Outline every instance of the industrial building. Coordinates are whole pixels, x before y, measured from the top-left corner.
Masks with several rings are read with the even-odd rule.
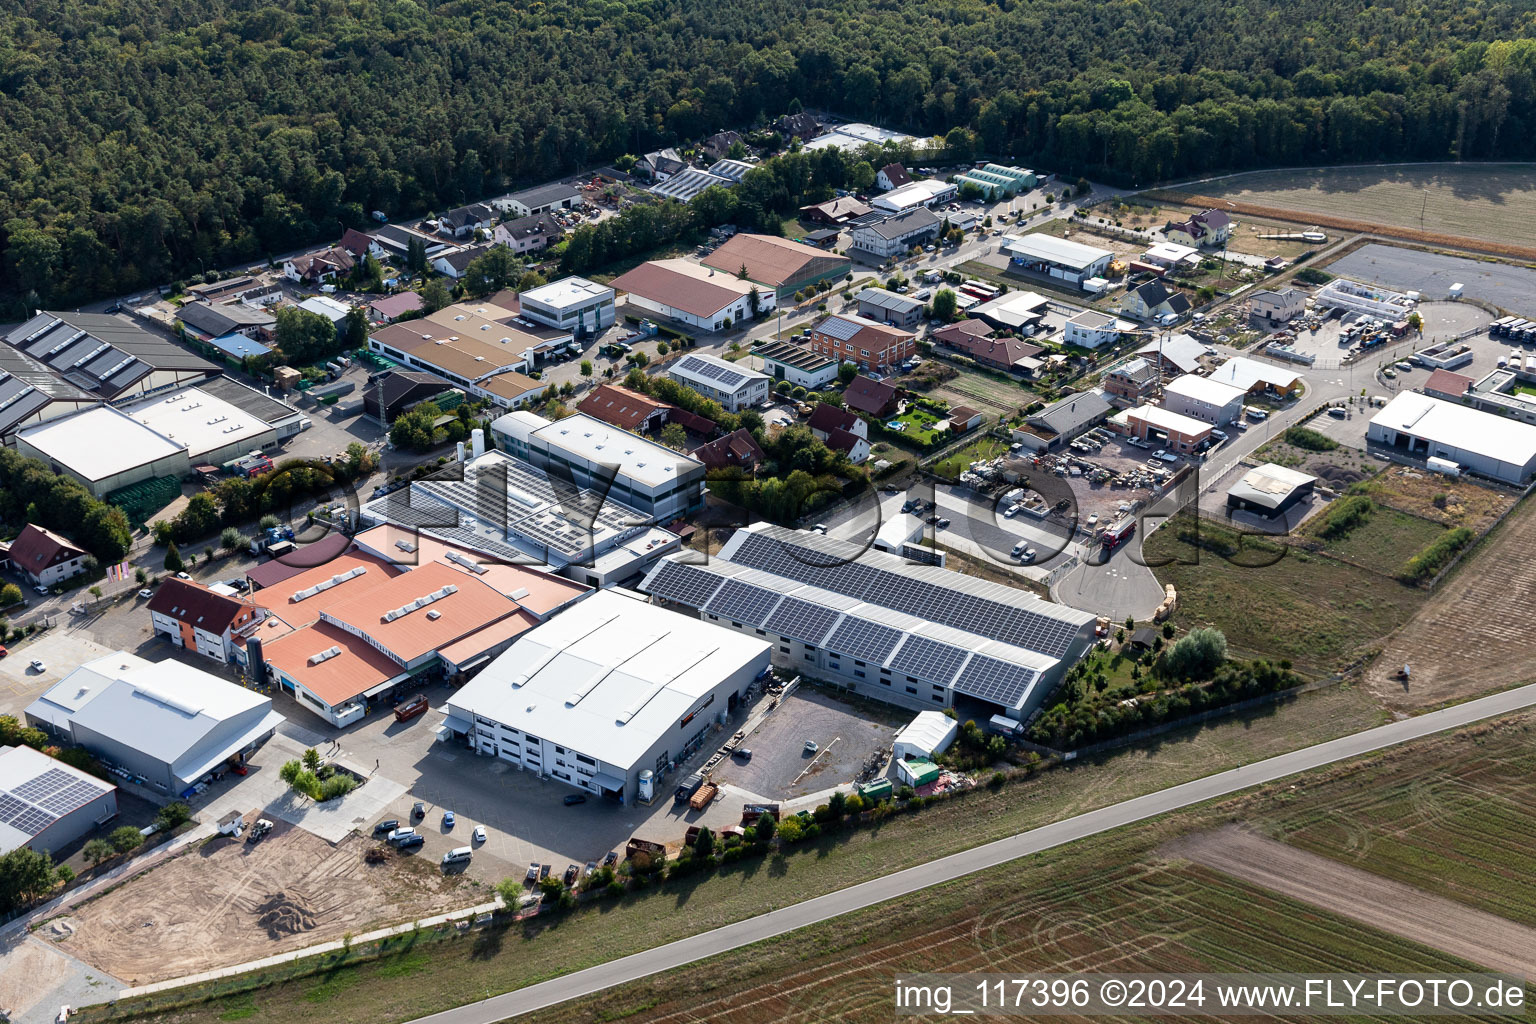
[[[146,606],[150,615],[152,632],[156,637],[165,637],[175,645],[222,663],[235,661],[236,638],[246,636],[258,628],[261,616],[254,605],[237,597],[218,593],[195,581],[170,578],[162,581]]]
[[[613,279],[613,288],[626,293],[628,305],[650,315],[662,317],[703,332],[716,332],[744,322],[776,307],[776,294],[771,288],[763,288],[732,273],[721,272],[684,259],[664,259],[645,263]]]
[[[894,214],[918,207],[931,207],[936,204],[949,202],[957,198],[959,190],[958,185],[937,179],[925,179],[902,185],[874,198],[870,203],[875,209]]]
[[[715,168],[706,169],[691,167],[687,167],[648,189],[652,194],[686,203],[695,198],[708,187],[733,188],[740,180],[724,174],[715,173]]]
[[[1012,432],[1013,441],[1036,453],[1061,448],[1092,427],[1103,421],[1114,409],[1099,392],[1089,391],[1067,396],[1048,405],[1027,417],[1023,426],[1014,428]]]
[[[1274,519],[1285,515],[1296,505],[1314,494],[1317,478],[1273,463],[1264,463],[1252,469],[1228,490],[1226,503],[1229,513],[1236,511],[1252,512],[1267,519]]]
[[[536,322],[582,338],[611,327],[616,317],[615,294],[613,289],[580,277],[572,276],[520,293],[519,299],[521,315]]]
[[[1192,374],[1185,374],[1169,382],[1163,389],[1163,408],[1219,427],[1238,419],[1242,414],[1243,403],[1247,395],[1246,391],[1233,385]]]
[[[942,229],[942,220],[926,207],[915,207],[896,214],[889,214],[878,211],[850,222],[851,249],[882,260],[897,256],[935,240]]]
[[[491,201],[492,205],[512,213],[519,218],[556,210],[571,209],[581,201],[581,194],[579,189],[569,184],[550,184],[536,187],[509,195],[501,199]]]
[[[1113,252],[1042,233],[1020,236],[1006,236],[1000,249],[1009,257],[1013,269],[1039,274],[1081,288],[1085,282],[1103,275],[1114,258]]]
[[[80,666],[26,708],[27,724],[45,731],[63,743],[82,746],[105,765],[162,796],[186,797],[211,774],[227,763],[239,763],[272,735],[284,717],[273,709],[271,698],[174,660],[153,663],[121,650]]]
[[[97,401],[110,401],[157,392],[178,385],[190,384],[220,374],[220,366],[201,358],[119,316],[54,311],[41,313],[4,335],[4,344],[48,368],[58,382],[95,396]],[[14,396],[12,400],[32,400],[31,394]],[[41,391],[47,388],[34,383]]]
[[[391,424],[398,416],[423,402],[452,394],[462,400],[463,392],[450,386],[439,376],[424,371],[396,370],[382,375],[363,388],[364,415],[386,425]]]
[[[445,727],[478,753],[624,805],[656,797],[661,779],[698,749],[770,667],[769,644],[644,602],[619,591],[598,592],[583,603],[581,615],[563,615],[530,631],[446,701]]]
[[[1209,379],[1238,388],[1246,393],[1259,393],[1268,391],[1280,396],[1287,396],[1301,386],[1304,377],[1290,369],[1242,356],[1236,356],[1227,360],[1212,371]]]
[[[752,354],[763,361],[765,371],[776,381],[787,381],[792,384],[815,390],[837,378],[838,374],[838,361],[828,354],[816,351],[807,346],[784,340],[774,340],[753,349]]]
[[[703,466],[687,456],[579,413],[554,422],[525,411],[502,416],[490,425],[500,449],[559,480],[569,480],[578,488],[593,488],[611,500],[663,523],[698,510],[704,505]]]
[[[571,341],[571,333],[552,330],[543,336],[532,333],[532,323],[526,328],[510,326],[515,314],[499,307],[455,305],[426,318],[387,326],[370,335],[368,348],[410,368],[432,374],[468,393],[505,409],[516,409],[540,397],[549,385],[525,375],[539,361],[542,355]]]
[[[996,329],[1012,330],[1024,334],[1033,334],[1042,321],[1049,302],[1047,298],[1031,291],[1011,291],[976,305],[967,312],[970,317],[984,322]]]
[[[768,376],[711,355],[690,353],[667,367],[667,377],[690,388],[707,398],[714,400],[730,413],[762,404],[768,399],[771,381]]]
[[[949,748],[958,734],[959,722],[938,711],[926,710],[919,713],[912,722],[901,730],[894,739],[892,757],[894,761],[922,760],[929,761]]]
[[[857,311],[860,315],[886,323],[899,328],[908,329],[916,327],[923,319],[926,307],[922,300],[875,287],[862,289],[857,295]]]
[[[1211,437],[1212,425],[1182,414],[1158,406],[1144,405],[1136,408],[1125,410],[1115,415],[1111,421],[1115,428],[1135,438],[1164,445],[1171,450],[1186,454],[1193,453],[1208,445]]]
[[[0,855],[25,847],[43,854],[59,851],[118,813],[116,786],[27,746],[0,747]]]
[[[389,524],[508,564],[542,569],[590,586],[604,586],[629,579],[644,571],[657,558],[680,547],[678,534],[652,525],[658,517],[622,503],[615,491],[630,495],[648,479],[594,480],[598,487],[588,487],[501,452],[486,452],[461,465],[452,465],[399,491],[368,503],[358,511],[363,524]],[[706,469],[698,460],[667,450],[669,464],[696,467],[687,474],[688,486],[702,497]],[[657,446],[603,424],[609,438],[626,438],[649,449]],[[660,518],[668,522],[678,515],[675,511]],[[648,472],[653,467],[643,464],[637,472]]]
[[[852,261],[846,257],[775,236],[746,233],[736,233],[704,258],[703,265],[736,277],[745,269],[745,279],[766,289],[771,289],[781,300],[822,281],[843,277],[851,269]],[[769,303],[764,308],[770,308],[777,303]]]
[[[1404,390],[1374,416],[1367,427],[1366,442],[1418,458],[1437,458],[1456,463],[1464,470],[1514,485],[1525,485],[1536,470],[1536,427],[1513,419]]]
[[[1093,642],[1095,615],[1042,600],[1027,592],[812,533],[756,524],[736,531],[707,565],[691,564],[680,558],[663,559],[640,586],[656,599],[697,611],[704,619],[771,642],[775,664],[834,682],[862,695],[917,709],[960,707],[962,719],[1001,712],[1017,717],[1035,707]]]

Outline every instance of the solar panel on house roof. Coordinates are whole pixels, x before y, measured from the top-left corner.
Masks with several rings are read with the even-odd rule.
[[[974,655],[954,681],[953,687],[956,691],[1011,707],[1017,707],[1038,674],[1033,670],[979,654]]]
[[[863,329],[863,325],[844,318],[834,316],[829,318],[815,328],[818,332],[840,340],[848,340],[858,333]]]
[[[719,381],[725,388],[734,388],[746,379],[745,375],[727,366],[721,366],[691,355],[681,362],[678,369],[704,378]]]

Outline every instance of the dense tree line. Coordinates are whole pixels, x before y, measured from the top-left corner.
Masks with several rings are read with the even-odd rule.
[[[329,0],[186,0],[137,5],[115,0],[18,0],[0,9],[0,243],[7,305],[68,305],[330,238],[379,209],[399,217],[460,204],[499,189],[782,113],[794,100],[932,136],[970,127],[978,150],[1131,183],[1262,165],[1405,159],[1530,158],[1536,151],[1536,51],[1530,2],[1471,6],[1450,0],[1391,6],[1361,0],[1218,4],[1210,0],[1108,5],[1079,0],[871,4],[849,0],[633,3],[593,0],[333,3]]]
[[[131,527],[122,510],[95,497],[75,478],[56,473],[42,460],[26,457],[9,448],[0,448],[0,519],[17,530],[25,523],[37,523],[66,537],[91,554],[103,566],[114,564],[123,559],[131,548]]]

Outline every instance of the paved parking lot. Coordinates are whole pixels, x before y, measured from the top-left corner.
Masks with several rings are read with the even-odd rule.
[[[771,801],[788,800],[853,782],[862,766],[874,753],[890,747],[897,729],[896,719],[909,720],[911,714],[894,710],[874,718],[829,694],[802,686],[786,699],[743,744],[754,755],[747,764],[733,759],[715,769],[715,779]],[[820,750],[814,755],[805,750],[806,740],[816,741]]]
[[[1360,248],[1329,265],[1326,269],[1331,273],[1401,291],[1416,290],[1432,300],[1445,297],[1453,283],[1463,283],[1467,296],[1484,300],[1523,315],[1536,315],[1536,271],[1527,268],[1372,243]]]

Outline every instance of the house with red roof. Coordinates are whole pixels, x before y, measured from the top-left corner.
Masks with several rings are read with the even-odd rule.
[[[36,524],[28,523],[11,543],[9,556],[13,566],[37,586],[49,587],[84,572],[88,553],[62,536]]]
[[[844,403],[847,408],[879,418],[884,418],[897,413],[901,395],[901,389],[889,383],[874,380],[861,374],[849,382],[843,394]]]
[[[258,625],[265,613],[248,601],[216,592],[197,582],[172,578],[163,581],[147,605],[154,635],[166,637],[175,645],[227,664],[234,660],[237,636],[243,636]]]
[[[868,426],[865,421],[853,413],[826,403],[818,403],[813,410],[808,422],[814,436],[825,443],[831,449],[843,452],[853,464],[860,464],[869,458]]]
[[[766,456],[750,432],[745,427],[693,449],[690,454],[704,464],[707,470],[712,471],[733,467],[739,468],[748,473],[753,472]]]

